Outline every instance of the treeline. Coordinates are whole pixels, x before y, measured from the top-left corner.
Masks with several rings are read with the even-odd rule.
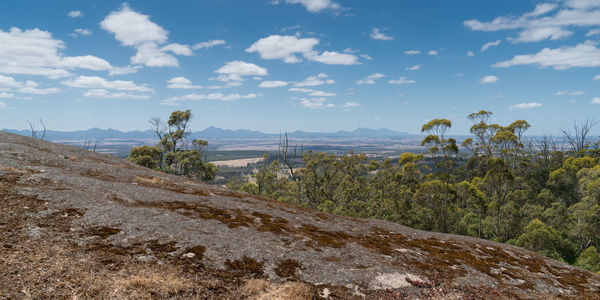
[[[159,171],[174,174],[182,175],[206,181],[213,180],[218,171],[217,166],[206,161],[205,159],[208,146],[208,141],[193,139],[190,144],[187,138],[189,135],[189,122],[192,116],[191,110],[172,112],[167,122],[163,122],[158,118],[151,119],[152,128],[156,134],[159,142],[156,146],[144,146],[132,148],[128,159],[136,164]]]
[[[600,256],[597,249],[600,245],[600,148],[590,140],[589,133],[595,123],[589,121],[574,126],[574,132],[564,131],[566,141],[558,141],[551,138],[526,139],[524,134],[530,126],[526,121],[519,120],[507,125],[489,124],[491,111],[480,111],[467,116],[473,123],[470,131],[473,137],[466,140],[459,146],[456,140],[445,135],[452,123],[445,119],[435,119],[422,126],[422,132],[427,134],[421,144],[428,150],[422,154],[404,153],[396,160],[372,161],[364,154],[349,153],[345,155],[309,152],[302,154],[302,167],[295,167],[293,158],[287,158],[287,144],[282,148],[283,156],[269,164],[266,158],[249,181],[242,184],[231,183],[229,187],[330,213],[356,217],[385,219],[419,229],[472,236],[517,245],[540,253],[549,257],[579,266],[595,272],[600,272]]]

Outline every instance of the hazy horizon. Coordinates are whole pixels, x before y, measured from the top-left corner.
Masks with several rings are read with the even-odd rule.
[[[468,135],[471,124],[465,116],[482,109],[494,112],[491,122],[506,125],[520,118],[531,123],[530,135],[559,135],[561,128],[571,128],[574,122],[594,117],[600,107],[600,4],[582,0],[522,1],[401,1],[282,0],[236,1],[230,0],[171,3],[135,1],[63,1],[59,2],[31,1],[6,2],[0,12],[0,128],[28,129],[27,121],[43,119],[49,130],[74,131],[97,127],[127,131],[148,129],[151,116],[167,119],[171,111],[190,109],[194,115],[190,130],[198,131],[211,126],[235,130],[328,132],[351,131],[357,128],[382,128],[419,135],[422,124],[434,118],[448,118],[454,123],[450,135]]]

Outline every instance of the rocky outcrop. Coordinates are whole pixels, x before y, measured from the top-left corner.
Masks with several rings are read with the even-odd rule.
[[[7,270],[12,266],[7,263],[11,249],[19,248],[20,239],[27,239],[28,245],[37,241],[41,245],[60,235],[62,243],[73,249],[87,249],[90,259],[110,259],[97,265],[118,271],[127,265],[119,264],[120,256],[139,263],[150,262],[169,265],[183,272],[203,272],[209,277],[240,287],[249,279],[257,278],[273,284],[284,282],[300,282],[311,288],[315,297],[339,298],[356,297],[390,298],[414,295],[418,297],[492,298],[540,298],[548,295],[563,298],[600,298],[600,278],[595,274],[558,262],[521,248],[468,237],[419,231],[386,221],[335,216],[213,186],[183,177],[173,176],[143,168],[121,159],[72,147],[0,132],[0,183],[4,216],[0,221],[1,242],[8,251],[3,252],[0,267]],[[205,297],[244,297],[236,287]],[[12,280],[9,274],[0,284],[6,284]],[[27,203],[28,210],[15,203]]]

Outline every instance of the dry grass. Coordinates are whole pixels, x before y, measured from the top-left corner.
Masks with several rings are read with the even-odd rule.
[[[307,284],[299,282],[289,282],[276,284],[272,284],[262,279],[250,279],[241,289],[241,294],[247,295],[250,299],[257,300],[288,300],[293,299],[297,300],[312,299],[316,298],[316,289]]]

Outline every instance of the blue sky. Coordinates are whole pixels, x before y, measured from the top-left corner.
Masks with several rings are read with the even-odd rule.
[[[300,130],[325,132],[354,129],[358,127],[381,128],[417,133],[424,122],[435,117],[453,120],[452,134],[466,134],[470,125],[464,116],[481,109],[494,111],[493,121],[506,124],[520,118],[532,123],[531,134],[557,134],[576,120],[596,117],[600,106],[600,0],[496,1],[404,1],[390,0],[368,1],[320,0],[207,0],[200,1],[5,1],[0,10],[0,128],[26,129],[28,120],[43,119],[50,130],[77,130],[95,127],[125,130],[147,129],[149,117],[167,118],[171,111],[191,109],[194,116],[191,129],[198,130],[211,126],[234,129],[246,128],[272,132]]]

